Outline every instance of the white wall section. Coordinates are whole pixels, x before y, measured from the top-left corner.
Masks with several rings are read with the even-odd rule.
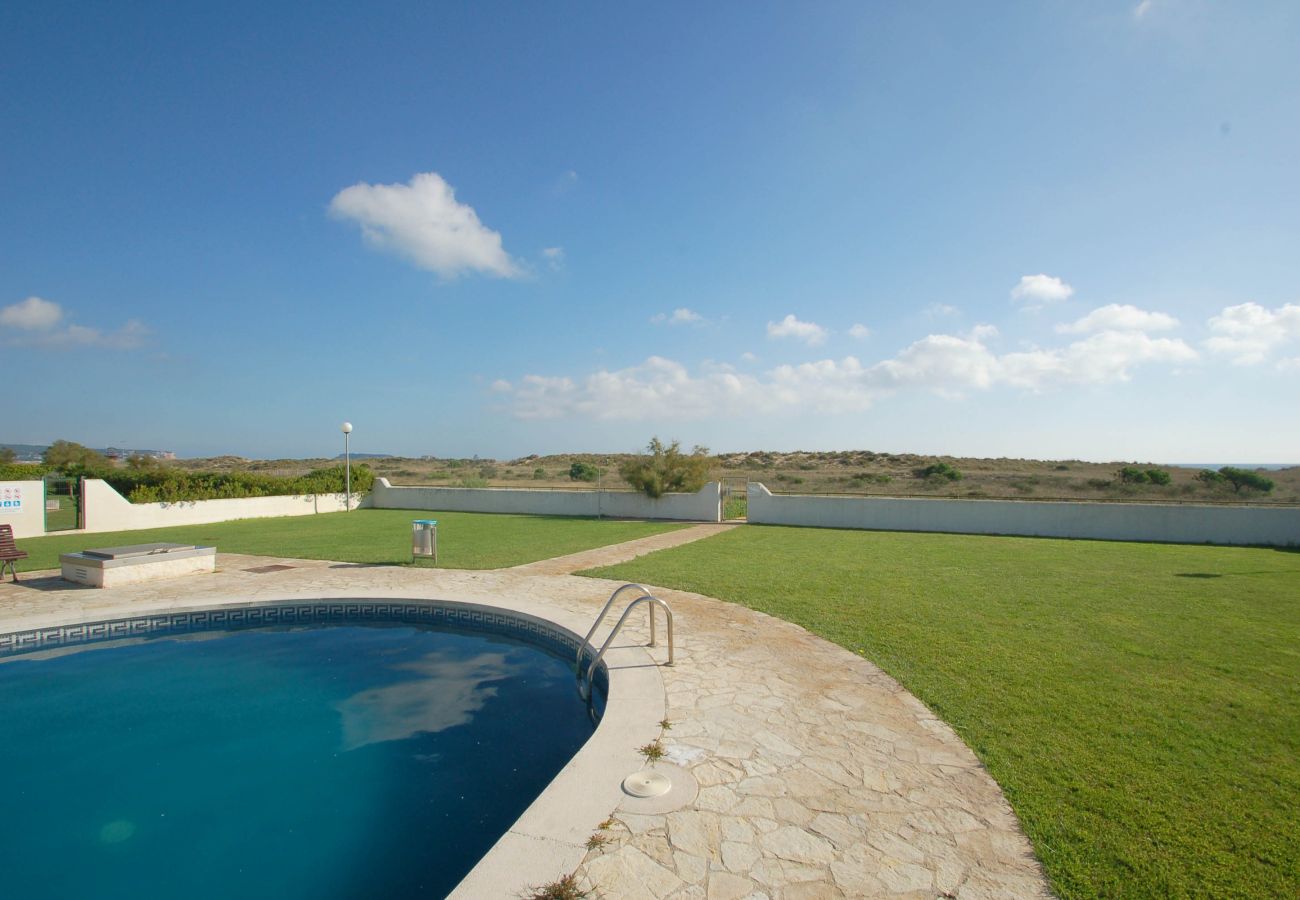
[[[748,521],[752,523],[853,529],[1031,536],[1153,542],[1291,546],[1300,545],[1300,508],[1294,507],[1043,501],[916,499],[772,494],[762,483],[752,482],[748,485]]]

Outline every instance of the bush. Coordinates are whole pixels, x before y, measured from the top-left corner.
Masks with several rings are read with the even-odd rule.
[[[1239,493],[1243,487],[1263,493],[1271,492],[1276,487],[1272,480],[1254,471],[1228,466],[1219,469],[1218,473],[1225,480],[1233,486],[1235,492]]]
[[[547,476],[544,468],[539,467],[534,469],[532,476],[533,480],[544,480]]]
[[[574,481],[593,482],[597,480],[600,474],[600,470],[593,464],[582,462],[574,462],[571,466],[569,472],[570,479]]]
[[[689,455],[681,453],[680,442],[675,440],[667,447],[656,437],[651,439],[647,447],[647,454],[626,461],[620,468],[620,474],[628,484],[652,498],[658,498],[669,492],[693,493],[701,489],[708,480],[711,463],[708,449],[697,445]]]
[[[1145,470],[1149,483],[1157,485],[1167,485],[1171,483],[1171,476],[1168,471],[1157,468],[1152,468]]]
[[[852,475],[851,480],[860,484],[865,483],[886,484],[892,482],[892,478],[889,474],[877,473],[860,472]]]
[[[1211,487],[1226,484],[1226,478],[1217,471],[1205,469],[1198,472],[1195,477],[1198,480]]]
[[[1125,466],[1116,472],[1115,476],[1118,481],[1124,484],[1144,484],[1149,482],[1149,477],[1147,473],[1135,466]]]
[[[927,480],[937,476],[936,480],[943,479],[954,482],[962,479],[963,475],[958,469],[945,462],[937,462],[920,469],[915,470],[914,475],[919,478]]]

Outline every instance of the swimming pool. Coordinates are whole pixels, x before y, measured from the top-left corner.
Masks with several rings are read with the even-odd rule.
[[[162,614],[0,636],[0,779],[8,786],[6,815],[0,817],[0,844],[8,860],[5,894],[17,897],[441,897],[450,891],[590,737],[600,712],[579,700],[570,666],[576,638],[540,620],[465,605],[365,600],[278,604]]]

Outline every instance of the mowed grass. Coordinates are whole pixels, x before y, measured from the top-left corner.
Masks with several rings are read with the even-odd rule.
[[[1300,553],[1277,550],[747,526],[715,537],[584,574],[675,587],[733,601],[789,620],[876,662],[955,728],[983,761],[1017,811],[1058,893],[1065,897],[1300,897]]]
[[[681,524],[560,517],[406,510],[362,510],[306,516],[241,520],[223,523],[108,533],[55,535],[19,540],[18,546],[29,553],[29,558],[18,563],[19,572],[57,568],[59,554],[91,548],[165,541],[216,546],[219,552],[364,563],[410,564],[411,520],[422,518],[438,519],[439,568],[484,569],[512,566],[683,528]]]

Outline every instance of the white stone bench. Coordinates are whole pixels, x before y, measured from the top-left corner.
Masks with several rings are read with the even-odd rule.
[[[112,587],[197,573],[215,571],[215,548],[171,543],[154,543],[119,547],[86,550],[75,553],[61,554],[60,560],[63,579],[75,583],[102,588]]]

